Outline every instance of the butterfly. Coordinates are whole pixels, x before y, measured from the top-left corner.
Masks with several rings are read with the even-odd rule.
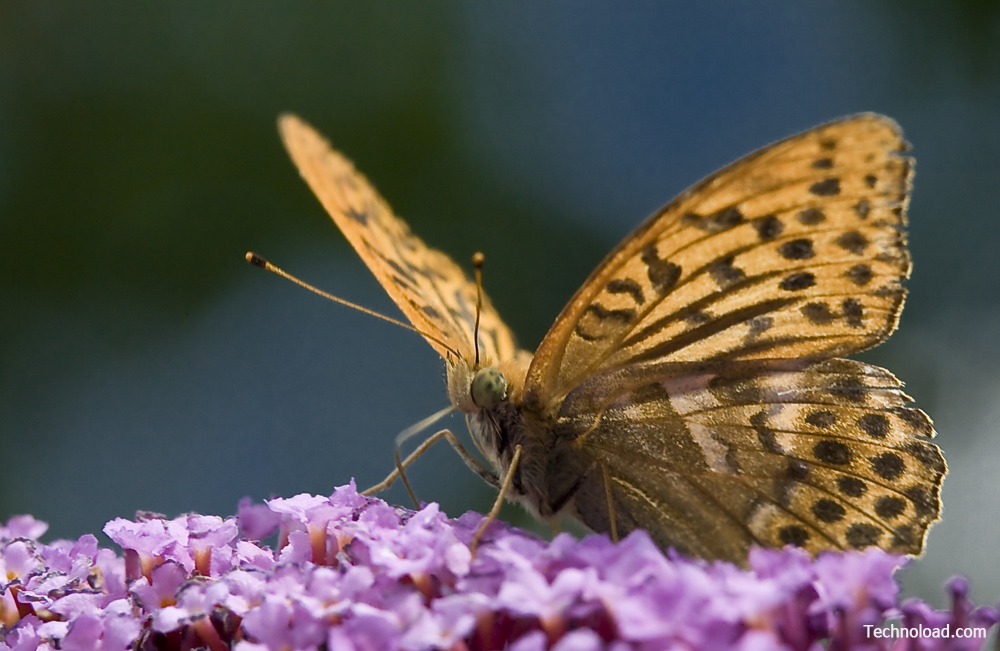
[[[463,453],[467,464],[543,520],[568,512],[594,531],[622,535],[641,527],[662,547],[699,557],[744,563],[750,546],[799,546],[811,552],[877,546],[897,553],[920,554],[929,526],[940,518],[940,487],[947,470],[930,420],[902,390],[900,381],[885,369],[842,357],[882,343],[897,327],[911,265],[904,231],[913,164],[898,126],[886,116],[861,114],[825,124],[760,149],[706,178],[657,211],[608,254],[560,313],[533,355],[520,347],[488,298],[453,259],[420,241],[346,158],[301,119],[287,113],[278,120],[282,139],[301,175],[393,301],[445,361],[451,406],[465,413],[472,439],[491,467]]]

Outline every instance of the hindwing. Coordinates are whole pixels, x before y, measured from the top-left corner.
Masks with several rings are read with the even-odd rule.
[[[940,513],[939,489],[946,469],[940,451],[930,440],[934,433],[926,414],[910,406],[898,380],[882,368],[839,358],[796,369],[794,364],[768,362],[732,366],[723,372],[648,380],[628,390],[619,382],[592,383],[586,398],[570,393],[556,423],[562,462],[591,469],[582,485],[550,485],[550,493],[557,499],[572,490],[571,504],[585,524],[597,530],[611,530],[603,473],[609,474],[619,533],[643,527],[660,543],[703,558],[745,559],[750,544],[772,547],[794,544],[814,552],[830,548],[848,549],[876,545],[898,553],[919,553],[928,528]]]

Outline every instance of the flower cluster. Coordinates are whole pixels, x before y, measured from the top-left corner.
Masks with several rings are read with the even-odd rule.
[[[972,606],[963,580],[951,582],[952,608],[939,612],[916,600],[898,604],[898,586],[892,576],[903,560],[878,550],[825,554],[814,560],[796,549],[752,551],[747,571],[725,563],[708,564],[664,555],[641,531],[616,544],[598,535],[578,541],[564,534],[547,543],[499,523],[491,524],[474,558],[468,546],[483,517],[473,513],[449,521],[433,503],[416,513],[359,495],[351,484],[326,497],[303,495],[255,505],[244,499],[237,518],[189,515],[173,519],[141,512],[134,521],[115,519],[103,530],[124,552],[123,557],[100,547],[92,534],[75,541],[38,542],[47,527],[29,516],[16,517],[0,528],[0,651],[98,651],[196,649],[251,651],[278,650],[455,650],[567,651],[684,649],[976,649],[984,640],[941,637],[943,630],[989,628],[1000,619],[995,609]],[[891,617],[922,631],[919,640],[875,636]],[[259,542],[277,532],[276,550]]]

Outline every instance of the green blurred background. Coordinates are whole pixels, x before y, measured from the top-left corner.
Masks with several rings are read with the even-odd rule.
[[[25,511],[51,523],[52,536],[75,537],[136,510],[232,514],[240,497],[325,493],[355,477],[363,488],[388,473],[395,433],[445,405],[442,364],[420,337],[334,305],[247,265],[242,254],[251,248],[323,288],[389,314],[392,306],[294,171],[275,134],[276,114],[291,109],[313,123],[354,161],[423,238],[465,263],[476,249],[487,253],[486,287],[527,348],[534,348],[564,303],[604,254],[654,209],[706,174],[759,146],[833,118],[868,109],[888,114],[903,124],[918,161],[910,234],[915,270],[900,332],[864,359],[889,367],[935,420],[952,471],[944,486],[945,516],[931,534],[926,555],[905,573],[906,591],[941,602],[940,583],[954,572],[971,574],[977,599],[994,602],[1000,596],[998,466],[1000,291],[1000,19],[996,2],[659,3],[563,2],[282,3],[278,2],[58,2],[27,0],[0,3],[0,519]],[[418,494],[454,515],[488,506],[494,494],[446,448],[430,453],[412,472]],[[388,498],[406,505],[405,494],[394,489]],[[504,516],[525,520],[513,507]]]

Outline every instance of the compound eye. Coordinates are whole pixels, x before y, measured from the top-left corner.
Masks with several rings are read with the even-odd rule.
[[[507,383],[502,373],[494,367],[488,367],[478,370],[471,383],[471,394],[473,401],[477,406],[488,409],[494,407],[507,398]]]

